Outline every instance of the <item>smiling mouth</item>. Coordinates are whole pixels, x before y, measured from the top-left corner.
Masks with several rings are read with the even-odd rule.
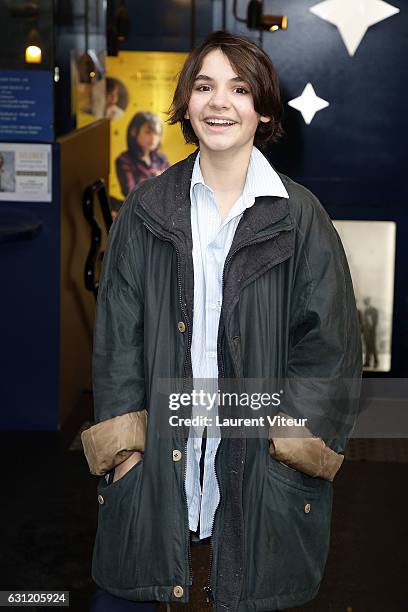
[[[237,122],[226,120],[221,120],[207,119],[209,120],[204,120],[204,122],[207,126],[210,131],[219,133],[227,130],[231,127],[237,124],[235,123]]]
[[[235,125],[236,122],[230,120],[212,119],[208,119],[204,121],[207,125],[214,126],[226,126]]]

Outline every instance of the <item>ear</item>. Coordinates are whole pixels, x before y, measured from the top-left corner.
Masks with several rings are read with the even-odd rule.
[[[266,123],[270,122],[271,121],[271,117],[265,116],[260,116],[260,121]]]
[[[189,114],[187,109],[184,116],[184,118],[189,120],[190,119]]]

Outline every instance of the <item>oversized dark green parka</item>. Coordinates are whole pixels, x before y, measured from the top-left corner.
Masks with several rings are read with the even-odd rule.
[[[333,478],[341,464],[347,440],[354,426],[361,367],[361,342],[353,288],[343,248],[330,219],[312,192],[280,173],[290,198],[259,196],[240,220],[223,272],[223,300],[218,337],[219,378],[292,380],[294,384],[281,407],[282,414],[307,418],[308,437],[222,437],[214,462],[221,495],[213,526],[211,566],[206,596],[216,612],[261,612],[300,605],[316,596],[323,574],[329,547]],[[96,583],[116,596],[138,601],[187,602],[193,580],[189,543],[188,511],[184,486],[186,463],[186,429],[173,427],[169,435],[162,435],[163,403],[160,382],[165,379],[190,380],[192,376],[190,350],[192,334],[194,286],[189,192],[195,152],[157,177],[145,182],[130,194],[111,230],[104,260],[97,305],[93,369],[96,424],[81,434],[91,472],[100,476],[98,487],[99,517],[91,572]],[[136,450],[144,451],[143,458],[120,479],[109,485],[104,475]]]

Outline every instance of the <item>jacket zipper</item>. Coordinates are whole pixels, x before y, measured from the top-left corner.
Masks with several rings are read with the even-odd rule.
[[[184,392],[185,386],[187,368],[188,358],[191,342],[191,331],[188,317],[182,299],[182,290],[180,278],[180,253],[174,241],[157,232],[145,221],[143,221],[144,226],[155,236],[161,240],[171,243],[175,248],[177,256],[177,275],[179,294],[179,300],[181,309],[184,315],[187,326],[187,349],[185,353],[184,366],[183,393]],[[188,555],[189,577],[189,585],[192,585],[192,563],[190,541],[190,532],[188,520],[188,503],[184,484],[185,482],[187,467],[187,439],[184,444],[184,459],[183,482],[183,495],[187,512],[187,517],[185,521],[186,532],[187,536],[186,540],[186,544]]]
[[[211,571],[212,567],[213,559],[213,547],[212,540],[213,532],[216,516],[220,506],[221,502],[221,490],[219,481],[216,469],[216,459],[218,454],[219,448],[219,444],[214,458],[214,471],[215,477],[219,491],[220,495],[220,499],[216,509],[213,516],[211,529],[210,548],[210,556],[208,573],[207,582],[203,589],[206,594],[206,603],[210,604],[210,605],[214,603],[214,596],[210,584]]]
[[[287,231],[292,228],[288,226],[287,230],[280,230],[261,238],[242,244],[233,251],[226,260],[224,267],[222,281],[222,295],[224,295],[225,279],[226,272],[233,257],[243,248],[272,239],[283,231]],[[206,594],[206,602],[211,605],[215,603],[215,598],[210,583],[213,560],[213,549],[212,538],[211,536],[210,545],[210,557],[207,584],[202,588]],[[218,476],[216,470],[216,460],[219,448],[218,446],[214,460],[214,470],[217,483],[220,493],[220,499],[213,517],[211,532],[212,536],[216,516],[221,503],[221,489],[220,491]],[[219,349],[221,369],[221,373],[222,377],[225,377],[225,368],[222,350],[222,340],[223,336],[226,331],[225,324],[219,343]]]

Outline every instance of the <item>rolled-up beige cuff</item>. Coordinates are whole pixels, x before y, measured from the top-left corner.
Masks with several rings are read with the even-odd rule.
[[[344,459],[344,455],[338,453],[329,448],[322,439],[314,436],[306,426],[300,427],[271,427],[269,433],[269,453],[276,459],[312,477],[319,477],[333,482],[334,477],[338,471]],[[296,437],[300,434],[302,437]]]
[[[124,461],[135,451],[144,452],[147,424],[147,410],[141,410],[114,417],[96,424],[81,433],[81,438],[85,454],[91,473],[95,475],[103,475]]]

